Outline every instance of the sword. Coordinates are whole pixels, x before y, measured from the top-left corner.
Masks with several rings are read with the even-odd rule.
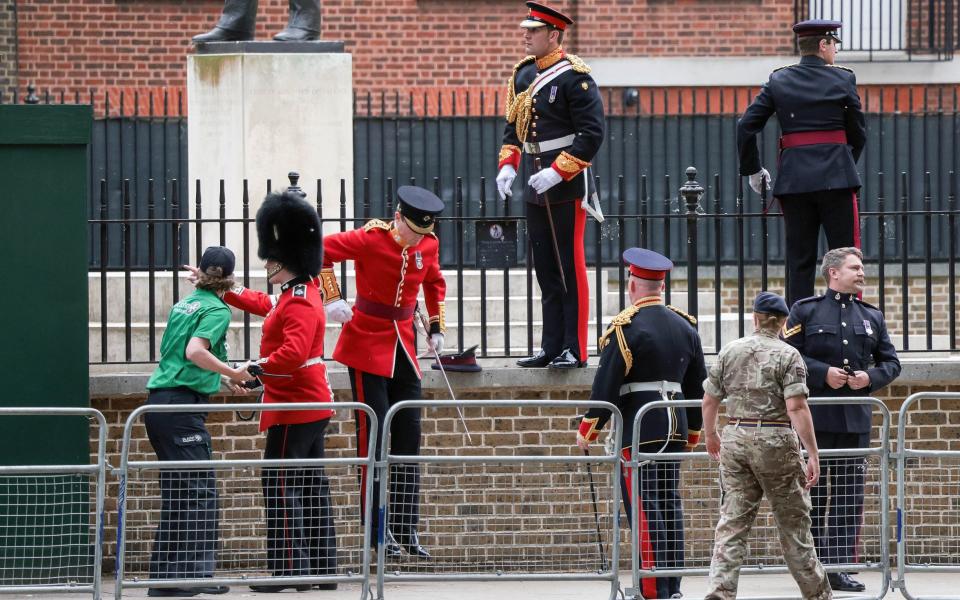
[[[456,398],[436,348],[432,346],[429,341],[429,328],[428,321],[425,315],[418,308],[414,311],[417,317],[416,322],[424,333],[428,340],[428,346],[431,347],[439,368],[450,394],[451,399],[456,401]],[[469,442],[472,444],[472,438],[466,423],[463,412],[459,406],[455,406]]]
[[[554,257],[560,275],[560,279],[564,294],[568,293],[568,291],[558,246],[557,236],[551,209],[551,205],[548,194],[544,192],[543,196],[547,215]],[[534,158],[535,168],[538,172],[541,170],[541,163],[539,158]]]

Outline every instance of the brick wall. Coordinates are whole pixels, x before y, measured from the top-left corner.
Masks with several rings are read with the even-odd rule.
[[[499,86],[523,53],[518,25],[526,9],[520,1],[488,0],[373,0],[359,4],[350,0],[324,0],[322,34],[327,39],[343,39],[354,58],[354,84],[358,91],[415,87]],[[67,92],[110,86],[159,87],[183,82],[190,37],[213,26],[223,4],[216,0],[125,0],[68,0],[56,4],[42,0],[18,0],[21,80],[35,82],[40,89],[67,87]],[[793,3],[785,0],[701,0],[617,2],[602,0],[564,0],[555,4],[579,21],[564,44],[571,50],[587,57],[610,56],[768,55],[792,52]],[[267,40],[284,26],[287,17],[286,0],[261,0],[257,39]]]
[[[0,99],[11,93],[17,83],[16,79],[17,57],[15,0],[0,0]]]
[[[474,570],[497,559],[539,557],[524,564],[531,569],[548,565],[560,571],[589,571],[596,566],[593,510],[583,469],[533,465],[534,474],[493,466],[425,472],[422,492],[428,542],[441,559],[443,571]],[[448,409],[424,412],[422,454],[427,455],[459,454],[509,456],[519,454],[562,456],[575,455],[573,422],[577,414],[575,401],[588,397],[590,390],[578,388],[553,389],[459,390],[459,399],[539,399],[570,400],[570,407],[543,409],[494,408],[466,410],[466,421],[474,441],[468,442],[455,412]],[[954,459],[933,458],[912,462],[907,483],[909,501],[905,521],[911,556],[935,557],[960,536],[942,528],[960,525],[960,506],[954,490],[960,483],[960,463]],[[705,460],[693,460],[682,469],[687,531],[687,567],[708,566],[719,495],[715,465]],[[914,449],[960,450],[960,400],[927,400],[915,407],[907,424],[906,435]],[[208,421],[216,459],[260,458],[265,440],[254,423],[239,422],[233,413],[212,413]],[[227,553],[219,560],[240,569],[252,568],[238,558],[262,553],[263,531],[258,529],[249,538],[233,538],[231,519],[244,510],[255,522],[261,518],[256,506],[236,505],[238,496],[228,491],[221,496],[221,528]],[[131,485],[135,477],[143,481],[157,478],[154,472],[131,476],[128,486],[128,519],[139,519],[142,528],[128,526],[128,538],[145,558],[158,505],[136,500],[144,488]],[[122,425],[132,409],[144,402],[142,396],[94,398],[91,405],[104,413],[109,423],[108,462],[117,466]],[[879,458],[868,460],[866,517],[862,541],[865,560],[879,559]],[[780,564],[777,527],[765,508],[751,539],[751,563]],[[332,419],[326,442],[329,457],[355,456],[354,425],[349,415],[339,414]],[[899,408],[906,397],[918,391],[960,391],[960,385],[892,385],[880,395],[892,414],[890,439],[895,439]],[[108,475],[105,568],[114,567],[117,488],[114,477]],[[356,561],[356,509],[339,511],[337,525],[342,555]],[[143,426],[134,427],[134,460],[154,460]],[[540,555],[543,546],[570,547],[572,538],[591,551],[580,554]],[[594,466],[601,507],[609,497],[603,494],[610,481]],[[248,475],[242,496],[260,500],[257,480]],[[356,507],[356,493],[349,490],[341,501]],[[629,546],[623,541],[623,567],[628,568]],[[875,419],[874,445],[880,434],[880,417]],[[348,392],[337,392],[337,401],[350,401]],[[496,533],[498,526],[510,525],[510,533]],[[624,516],[621,540],[629,540]],[[567,524],[569,530],[557,531],[558,522]],[[353,472],[343,472],[343,480],[354,478]],[[603,518],[602,529],[608,531],[609,519]],[[896,493],[891,473],[891,500]],[[930,525],[940,526],[935,535]]]

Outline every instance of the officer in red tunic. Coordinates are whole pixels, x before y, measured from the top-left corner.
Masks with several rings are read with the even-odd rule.
[[[348,367],[354,400],[369,405],[377,416],[381,429],[377,436],[378,447],[383,441],[383,419],[389,409],[396,402],[421,398],[421,372],[416,358],[414,318],[418,295],[422,287],[430,325],[428,346],[440,352],[443,346],[445,281],[440,269],[437,238],[433,233],[435,218],[443,209],[443,201],[427,189],[404,185],[397,190],[398,208],[391,223],[373,219],[361,229],[329,235],[324,239],[324,258],[321,279],[328,318],[344,324],[332,358]],[[411,555],[426,559],[431,557],[419,541],[417,530],[419,518],[419,466],[405,463],[391,474],[389,517],[386,535],[387,552],[395,556],[402,546]],[[417,455],[421,446],[420,411],[409,409],[398,414],[392,423],[390,454]],[[333,264],[354,260],[356,277],[356,297],[352,309],[341,296],[333,270]],[[358,453],[363,457],[367,449],[369,426],[367,415],[357,412]],[[379,506],[379,486],[374,486],[373,507]],[[373,532],[378,530],[378,514],[373,510]]]
[[[497,185],[501,198],[512,195],[512,185],[522,162],[528,177],[523,193],[526,209],[526,221],[541,298],[543,328],[541,348],[536,354],[518,361],[520,367],[578,368],[586,365],[588,340],[589,296],[584,247],[584,234],[588,212],[602,221],[590,166],[604,139],[604,110],[597,84],[589,74],[590,68],[577,56],[566,53],[561,45],[567,27],[573,24],[572,19],[556,10],[536,2],[527,2],[529,13],[521,25],[527,56],[516,65],[508,83],[506,123],[499,157]],[[536,160],[540,160],[540,170],[536,169]]]
[[[279,295],[274,295],[239,287],[225,295],[224,301],[237,308],[264,317],[258,365],[263,369],[264,403],[331,402],[332,394],[322,356],[326,320],[320,291],[313,278],[320,272],[322,251],[321,225],[316,210],[296,192],[288,190],[267,195],[255,218],[259,243],[258,256],[266,261],[268,282],[280,286]],[[336,569],[336,534],[329,494],[329,483],[322,467],[263,469],[262,483],[266,506],[268,566],[274,576],[334,575]],[[264,459],[324,458],[324,434],[333,411],[328,410],[262,411],[259,430],[267,432]],[[256,592],[279,592],[291,587],[305,592],[311,585],[250,585]],[[336,583],[320,585],[326,589],[335,589]]]

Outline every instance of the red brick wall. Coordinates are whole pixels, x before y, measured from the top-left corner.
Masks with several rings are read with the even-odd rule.
[[[16,83],[16,33],[15,4],[14,0],[0,0],[0,99],[11,93]]]
[[[323,37],[343,40],[354,57],[354,82],[359,94],[369,90],[407,88],[500,86],[513,64],[523,55],[518,25],[525,9],[519,0],[371,0],[361,3],[350,0],[323,0]],[[40,88],[66,88],[69,95],[76,89],[117,86],[134,87],[180,85],[185,80],[185,56],[190,50],[189,38],[212,27],[223,4],[218,0],[68,0],[18,0],[21,82],[34,82]],[[583,56],[659,56],[780,54],[793,52],[789,26],[793,19],[793,3],[787,0],[640,0],[633,2],[603,0],[555,1],[578,21],[564,45]],[[284,26],[287,9],[286,0],[261,0],[257,38],[265,40]]]

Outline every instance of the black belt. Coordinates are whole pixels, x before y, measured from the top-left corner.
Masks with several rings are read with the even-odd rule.
[[[731,425],[747,427],[778,427],[787,428],[791,427],[791,421],[769,420],[750,418],[732,418],[727,423]]]

